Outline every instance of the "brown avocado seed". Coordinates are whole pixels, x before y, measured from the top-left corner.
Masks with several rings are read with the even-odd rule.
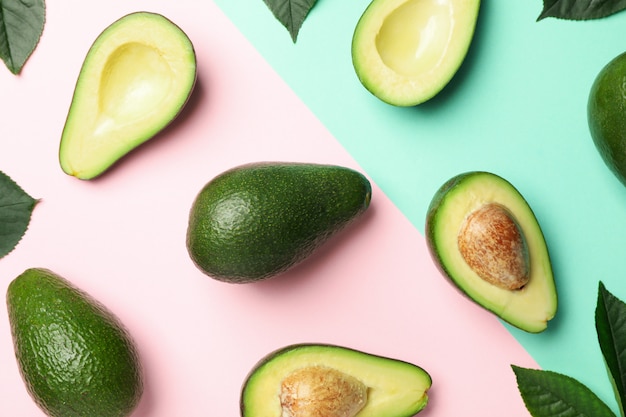
[[[353,417],[365,406],[367,399],[367,387],[359,380],[349,375],[329,367],[319,366],[311,366],[296,370],[282,380],[280,394],[280,401],[282,409],[281,417]]]
[[[520,289],[529,282],[530,259],[527,244],[523,233],[513,215],[503,205],[496,203],[488,203],[471,213],[466,219],[459,232],[458,239],[458,246],[461,254],[469,266],[484,280],[503,289],[514,290]]]

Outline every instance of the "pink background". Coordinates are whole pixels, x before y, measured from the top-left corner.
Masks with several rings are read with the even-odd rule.
[[[217,282],[199,272],[190,261],[184,245],[188,210],[197,192],[211,178],[226,169],[247,162],[266,160],[332,163],[360,169],[357,164],[211,1],[144,1],[97,3],[74,1],[49,1],[44,36],[19,77],[0,67],[0,168],[34,197],[39,199],[29,230],[14,252],[0,260],[0,285],[4,292],[12,279],[29,267],[49,267],[96,297],[120,317],[137,341],[146,371],[146,391],[135,416],[156,417],[221,415],[237,417],[240,387],[247,373],[262,356],[285,345],[302,342],[333,343],[422,365],[433,377],[430,405],[419,415],[434,417],[464,416],[527,416],[509,364],[536,367],[533,360],[496,318],[462,297],[436,271],[427,252],[423,237],[374,184],[372,207],[360,221],[327,244],[309,260],[281,277],[251,285],[231,285]],[[159,12],[177,23],[194,42],[198,60],[198,85],[182,116],[164,132],[115,166],[109,174],[87,183],[64,175],[57,162],[59,140],[79,68],[89,46],[102,29],[126,13],[142,10]],[[26,392],[15,361],[5,304],[0,304],[0,416],[43,416]]]

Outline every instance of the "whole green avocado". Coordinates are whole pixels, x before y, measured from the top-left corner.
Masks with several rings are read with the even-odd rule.
[[[603,67],[596,77],[590,90],[587,106],[587,117],[591,136],[596,147],[605,164],[622,183],[626,186],[626,51],[613,59]]]
[[[218,280],[233,283],[247,283],[272,277],[285,271],[305,259],[330,238],[362,214],[369,207],[372,191],[370,183],[361,173],[346,167],[307,163],[279,162],[258,162],[239,166],[222,173],[206,184],[197,196],[190,211],[186,243],[189,254],[196,266],[207,275]]]
[[[11,282],[8,288],[6,298],[11,329],[17,361],[28,392],[40,408],[50,417],[128,417],[136,407],[142,395],[143,385],[141,365],[136,347],[128,332],[116,316],[86,293],[52,271],[41,268],[32,268],[25,271]]]

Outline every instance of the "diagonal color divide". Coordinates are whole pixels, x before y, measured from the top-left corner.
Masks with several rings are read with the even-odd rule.
[[[215,1],[277,72],[415,226],[422,233],[428,202],[438,187],[450,177],[468,170],[488,170],[507,178],[524,194],[541,223],[551,254],[560,296],[560,310],[545,334],[530,335],[509,327],[510,332],[540,365],[579,378],[612,404],[613,395],[596,342],[593,317],[597,280],[612,282],[615,288],[622,288],[623,260],[613,254],[626,244],[626,221],[623,216],[624,189],[602,163],[589,136],[586,118],[587,94],[598,71],[625,48],[616,35],[622,33],[626,15],[620,14],[596,21],[574,22],[554,19],[536,20],[541,4],[483,1],[474,41],[461,70],[438,97],[416,108],[394,108],[378,101],[360,86],[351,64],[350,43],[355,24],[370,0],[351,2],[319,2],[302,27],[297,45],[292,45],[260,1],[248,0],[244,8],[223,0]]]

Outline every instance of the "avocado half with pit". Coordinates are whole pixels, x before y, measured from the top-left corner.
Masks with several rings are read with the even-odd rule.
[[[474,171],[455,176],[441,186],[434,196],[427,211],[425,232],[428,248],[438,268],[459,289],[472,300],[514,326],[531,333],[537,333],[546,329],[548,321],[553,318],[557,310],[557,295],[548,248],[538,221],[526,200],[512,184],[498,175],[488,172]]]
[[[59,152],[59,161],[64,172],[81,179],[90,179],[100,175],[130,151],[153,137],[175,119],[187,102],[195,85],[196,77],[196,58],[193,45],[185,33],[170,20],[159,14],[147,12],[136,12],[123,17],[106,28],[97,38],[89,50],[80,71],[62,135]]]
[[[355,71],[363,86],[382,101],[398,106],[413,106],[431,99],[446,86],[460,67],[466,56],[474,34],[480,6],[480,0],[373,0],[366,9],[357,23],[352,40],[352,60]]]
[[[428,403],[428,391],[433,383],[430,375],[420,367],[404,361],[371,354],[340,346],[324,344],[295,344],[277,350],[265,356],[254,366],[243,385],[240,404],[242,417],[322,416],[327,417],[411,417],[423,409]]]

